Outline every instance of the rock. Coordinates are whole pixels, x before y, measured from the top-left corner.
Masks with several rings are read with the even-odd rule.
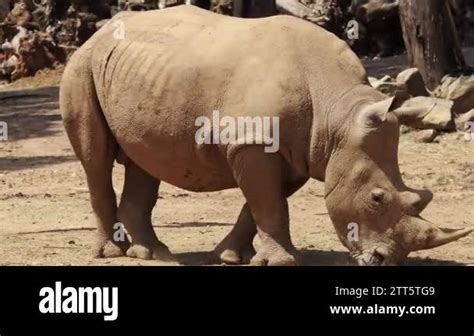
[[[455,117],[455,121],[456,129],[461,131],[465,131],[466,130],[466,126],[468,122],[474,122],[474,109],[473,109],[468,112],[460,115],[456,115]]]
[[[413,129],[408,126],[404,125],[400,125],[400,134],[407,134],[411,132],[412,130]]]
[[[5,23],[14,25],[18,26],[22,26],[30,21],[32,17],[31,13],[27,10],[25,3],[21,2],[17,2],[14,7],[7,16],[5,20]]]
[[[65,56],[63,50],[56,45],[49,34],[41,32],[36,32],[27,38],[21,39],[17,52],[18,56],[18,61],[12,74],[11,75],[13,80],[23,77],[33,75],[38,71],[47,68],[53,68],[65,61]]]
[[[422,130],[416,133],[415,137],[415,141],[419,143],[432,143],[438,135],[439,133],[437,130],[433,129],[425,129],[427,130]]]
[[[373,87],[381,92],[390,96],[394,96],[397,91],[401,89],[400,88],[394,80],[394,79],[387,75],[380,79],[377,79],[373,77],[369,77],[369,81],[372,87]]]
[[[452,110],[453,102],[449,100],[445,100],[441,99],[431,98],[432,102],[434,105],[430,112],[421,120],[420,124],[420,128],[431,128],[441,130],[450,130],[454,129]]]
[[[54,39],[59,45],[70,46],[75,46],[76,42],[77,30],[78,20],[74,18],[69,18],[62,21],[57,24],[57,25],[49,27],[47,29],[54,38]]]
[[[32,37],[33,33],[25,28],[23,27],[17,27],[17,34],[11,39],[11,43],[14,50],[17,54],[20,48],[22,42]]]
[[[465,113],[469,111],[474,108],[474,75],[469,75],[465,76],[461,76],[457,77],[445,76],[442,80],[441,84],[434,92],[434,96],[437,97],[451,100],[454,102],[453,111],[454,113],[459,114]]]
[[[409,68],[399,73],[396,79],[396,83],[400,86],[405,86],[409,95],[413,97],[420,96],[430,96],[425,86],[422,76],[417,68]]]
[[[7,81],[11,79],[11,75],[15,70],[16,66],[18,63],[18,58],[15,54],[7,53],[0,53],[0,80],[7,80]]]
[[[409,99],[401,106],[411,113],[404,116],[404,124],[415,128],[422,129],[453,130],[455,129],[452,110],[453,102],[449,100],[430,97],[417,97]]]
[[[344,19],[342,10],[338,0],[300,0],[300,2],[307,6],[311,9],[311,14],[302,18],[314,23],[315,23],[329,31],[341,37],[343,30],[343,21]]]
[[[212,0],[211,3],[211,11],[213,11],[220,14],[231,15],[232,15],[233,11],[232,1],[230,0]]]
[[[339,36],[342,36],[344,25],[343,23],[344,19],[343,12],[338,0],[276,0],[277,9],[280,13],[292,15],[306,20],[310,22],[314,23]]]
[[[15,50],[15,49],[12,44],[13,43],[6,41],[8,42],[4,42],[1,46],[2,47],[0,47],[2,51],[6,53],[9,52],[14,52]]]

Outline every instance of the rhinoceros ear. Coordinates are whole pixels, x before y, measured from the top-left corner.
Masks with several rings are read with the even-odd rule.
[[[466,236],[474,231],[474,228],[455,229],[441,228],[432,223],[417,217],[409,216],[400,223],[396,231],[397,240],[406,250],[411,251],[434,248],[454,241]]]
[[[400,193],[400,198],[404,207],[404,212],[410,215],[415,216],[419,215],[425,208],[433,198],[433,193],[428,190],[421,190],[417,191],[413,190],[411,191],[405,191]]]
[[[373,103],[364,107],[363,108],[359,118],[360,125],[366,129],[375,129],[385,121],[387,117],[388,112],[392,111],[394,107],[395,98],[393,97],[387,99]]]

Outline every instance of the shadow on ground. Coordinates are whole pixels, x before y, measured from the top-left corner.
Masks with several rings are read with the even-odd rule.
[[[59,108],[58,96],[59,94],[59,88],[54,87],[36,89],[5,91],[0,92],[0,121],[6,122],[8,127],[8,140],[12,141],[33,138],[45,137],[59,133],[58,123],[62,120],[58,110]]]
[[[312,250],[303,249],[299,251],[299,264],[302,266],[356,266],[347,252]],[[182,265],[188,266],[211,265],[217,265],[221,264],[217,258],[213,251],[201,251],[199,252],[188,252],[175,254],[177,261]],[[451,261],[432,259],[424,259],[415,257],[413,258],[409,258],[402,266],[463,266],[466,264]]]
[[[169,224],[156,225],[152,226],[158,228],[184,228],[195,227],[199,228],[214,227],[219,227],[230,226],[235,225],[231,223],[213,222],[185,222],[181,223],[177,222],[174,222]]]
[[[354,262],[351,258],[348,252],[336,251],[327,251],[312,249],[299,249],[297,258],[300,266],[355,266]],[[217,258],[213,250],[209,251],[187,252],[175,253],[174,255],[179,264],[186,266],[217,265],[223,264]],[[465,266],[466,264],[454,261],[411,257],[406,260],[403,266]],[[174,223],[163,225],[156,225],[153,227],[168,228],[196,227],[201,228],[216,226],[229,226],[234,225],[229,223],[211,222],[182,222],[184,223],[172,222]],[[84,227],[80,228],[70,228],[20,232],[16,235],[44,234],[49,233],[61,233],[73,231],[97,231],[92,227]],[[250,256],[247,257],[247,264]]]
[[[78,159],[74,156],[70,155],[66,155],[64,156],[45,156],[23,157],[16,157],[12,156],[0,157],[0,171],[17,171],[19,170],[36,168],[48,165],[53,165],[71,161],[75,161]]]

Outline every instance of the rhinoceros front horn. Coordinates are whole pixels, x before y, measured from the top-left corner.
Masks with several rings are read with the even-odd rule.
[[[434,248],[454,241],[466,236],[474,231],[474,228],[455,229],[441,228],[430,222],[417,217],[409,216],[402,220],[397,230],[397,239],[403,246],[406,250],[411,251]]]

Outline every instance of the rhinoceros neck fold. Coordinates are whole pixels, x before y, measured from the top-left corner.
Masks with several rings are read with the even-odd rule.
[[[334,96],[333,103],[322,108],[314,110],[314,120],[311,145],[310,161],[311,163],[310,176],[321,181],[325,181],[326,171],[331,156],[335,154],[345,141],[349,131],[353,125],[354,116],[363,104],[383,100],[385,96],[368,85],[361,84],[345,90]]]

